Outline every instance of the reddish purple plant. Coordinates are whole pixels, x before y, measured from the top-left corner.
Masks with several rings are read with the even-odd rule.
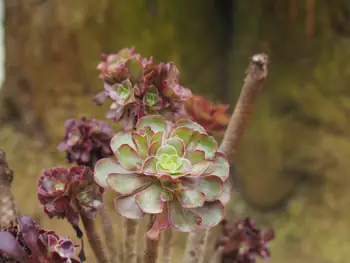
[[[113,129],[105,122],[94,119],[89,120],[88,118],[84,117],[80,119],[73,119],[67,120],[65,124],[66,132],[64,139],[58,146],[59,150],[67,153],[68,163],[75,162],[80,165],[85,165],[91,167],[99,159],[107,157],[112,154],[109,144],[110,144],[110,140],[113,134]]]
[[[254,221],[249,218],[235,220],[231,225],[225,220],[222,221],[222,229],[223,235],[220,241],[219,245],[223,247],[222,263],[255,263],[257,258],[259,257],[267,261],[270,257],[270,253],[267,246],[270,241],[272,241],[275,237],[274,231],[271,229],[262,229],[257,228]]]
[[[81,262],[74,258],[76,252],[76,248],[79,246],[67,238],[58,236],[54,231],[49,231],[38,228],[40,227],[29,217],[23,216],[18,218],[18,226],[6,228],[0,231],[0,262],[13,262],[44,263],[76,263]]]
[[[179,83],[179,72],[173,63],[153,65],[153,59],[142,58],[139,54],[136,54],[134,48],[120,50],[120,53],[103,56],[103,61],[99,64],[98,68],[101,72],[100,76],[104,81],[104,90],[95,96],[94,101],[98,104],[102,105],[106,98],[110,98],[113,102],[110,107],[107,113],[107,118],[111,119],[117,122],[121,121],[124,130],[132,130],[139,119],[146,115],[162,114],[168,118],[173,119],[179,116],[185,116],[186,112],[184,106],[184,102],[189,99],[192,95],[191,91],[183,87]]]
[[[44,210],[49,217],[67,218],[70,223],[75,226],[78,225],[79,215],[81,213],[88,218],[92,219],[96,216],[97,210],[102,204],[102,199],[103,189],[94,182],[92,170],[88,167],[84,166],[75,166],[70,169],[64,168],[55,168],[43,172],[39,180],[38,187],[38,196],[39,200],[44,206]]]

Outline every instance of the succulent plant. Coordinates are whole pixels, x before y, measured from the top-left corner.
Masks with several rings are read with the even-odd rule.
[[[92,167],[92,163],[97,161],[97,160],[108,156],[112,154],[112,152],[109,145],[113,132],[112,128],[105,122],[94,119],[89,120],[85,117],[78,119],[73,119],[67,120],[65,124],[66,132],[64,139],[58,146],[59,150],[67,153],[67,158],[70,163],[73,161],[80,165],[86,165]]]
[[[186,110],[188,115],[195,121],[201,125],[210,133],[216,135],[222,135],[225,131],[230,120],[230,115],[225,112],[229,109],[229,105],[219,104],[215,105],[210,101],[203,97],[198,95],[193,95],[185,104]]]
[[[98,68],[101,72],[100,76],[104,81],[104,90],[95,96],[94,101],[98,104],[103,104],[107,97],[113,101],[107,113],[107,118],[111,119],[117,122],[121,121],[124,130],[131,130],[139,119],[146,115],[162,114],[169,118],[173,118],[179,116],[184,116],[186,112],[184,106],[184,102],[189,99],[192,95],[191,91],[183,87],[179,83],[179,72],[173,63],[154,65],[152,58],[149,59],[143,58],[138,54],[136,54],[134,49],[123,49],[117,54],[108,55],[103,57],[103,61],[99,64]]]
[[[84,166],[76,166],[69,169],[65,168],[54,168],[50,170],[45,170],[40,177],[38,184],[38,196],[39,200],[44,207],[44,210],[49,217],[67,218],[68,221],[73,225],[78,225],[79,215],[81,212],[86,217],[91,219],[95,217],[97,210],[102,204],[102,199],[103,189],[94,182],[92,170],[88,167]]]
[[[269,242],[273,240],[275,236],[273,229],[267,228],[262,230],[256,227],[255,222],[249,218],[244,218],[242,219],[236,219],[233,223],[226,220],[222,220],[223,231],[223,235],[221,239],[219,245],[223,246],[222,263],[255,263],[257,258],[259,257],[267,261],[271,255],[267,246]]]
[[[114,189],[120,196],[115,199],[115,208],[123,216],[130,219],[140,219],[146,214],[154,215],[154,224],[148,233],[148,237],[157,237],[160,231],[170,227],[183,232],[192,232],[198,227],[211,227],[217,225],[224,216],[224,205],[230,200],[231,188],[229,181],[229,165],[225,156],[218,149],[217,143],[212,137],[208,135],[203,127],[194,122],[186,120],[180,120],[175,123],[166,120],[160,116],[155,115],[142,117],[136,125],[136,130],[132,132],[120,132],[111,139],[111,147],[116,157],[117,161],[107,158],[99,160],[95,167],[95,180],[101,187]]]
[[[18,218],[18,226],[6,228],[0,231],[0,262],[12,262],[45,263],[76,263],[81,262],[74,258],[76,250],[79,246],[67,238],[58,236],[54,231],[47,231],[39,228],[39,226],[29,217],[23,216]]]

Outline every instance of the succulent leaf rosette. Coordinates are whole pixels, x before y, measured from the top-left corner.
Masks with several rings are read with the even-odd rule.
[[[176,66],[172,63],[154,65],[152,58],[149,59],[143,58],[132,49],[123,49],[117,54],[108,55],[103,57],[103,61],[99,64],[98,68],[101,72],[100,76],[104,81],[104,90],[96,95],[94,98],[95,103],[102,105],[107,97],[113,101],[107,113],[107,118],[111,119],[117,122],[121,121],[124,130],[132,130],[139,119],[146,115],[160,114],[172,118],[179,116],[184,116],[186,113],[184,104],[192,95],[191,91],[178,84],[180,75]]]
[[[66,133],[63,141],[59,144],[58,149],[63,152],[67,152],[67,158],[70,163],[74,161],[80,165],[92,166],[92,163],[97,161],[93,158],[98,159],[107,157],[112,154],[109,144],[114,130],[106,123],[102,121],[94,119],[89,119],[85,117],[79,119],[68,119],[65,124]]]
[[[54,168],[43,172],[38,183],[38,196],[39,200],[44,206],[44,210],[49,217],[67,218],[68,221],[73,225],[78,225],[79,217],[80,213],[91,219],[95,217],[98,209],[102,204],[102,200],[103,188],[102,188],[94,182],[93,173],[89,167],[83,166],[76,166],[69,169],[65,168]]]
[[[154,215],[154,224],[148,233],[149,237],[156,238],[161,230],[171,227],[182,232],[192,232],[198,227],[208,228],[216,225],[222,220],[224,213],[224,206],[231,198],[231,187],[229,181],[229,164],[223,153],[219,152],[217,143],[212,137],[208,135],[203,127],[194,122],[186,120],[180,120],[175,123],[165,120],[162,116],[155,115],[144,117],[138,121],[135,132],[120,132],[111,139],[111,147],[116,157],[116,161],[110,158],[100,159],[95,166],[95,180],[101,187],[110,188],[119,194],[115,201],[115,209],[123,216],[130,219],[140,219],[146,214]]]

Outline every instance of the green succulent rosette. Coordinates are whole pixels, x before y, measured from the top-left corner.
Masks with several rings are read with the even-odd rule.
[[[119,194],[115,201],[115,209],[123,216],[129,219],[140,219],[146,214],[154,215],[154,224],[148,233],[148,237],[157,237],[160,231],[171,227],[182,232],[191,232],[199,227],[206,228],[216,226],[224,217],[224,205],[231,199],[231,186],[229,180],[229,165],[225,155],[218,150],[218,145],[214,138],[208,135],[203,127],[196,123],[188,120],[181,120],[175,123],[166,120],[161,116],[154,115],[141,118],[136,125],[136,130],[132,132],[120,132],[111,139],[111,148],[117,160],[107,158],[99,160],[95,167],[95,181],[102,187],[112,189]]]

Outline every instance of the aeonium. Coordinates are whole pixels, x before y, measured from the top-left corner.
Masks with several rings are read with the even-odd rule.
[[[183,120],[172,123],[157,115],[142,117],[136,125],[136,130],[131,132],[120,132],[111,139],[111,148],[116,157],[116,161],[109,158],[99,160],[95,167],[95,181],[102,187],[112,189],[119,194],[115,201],[115,209],[123,216],[130,219],[140,219],[146,214],[154,215],[154,223],[147,235],[152,238],[156,238],[161,230],[171,227],[182,232],[192,232],[198,227],[206,228],[215,226],[222,220],[224,213],[224,205],[230,200],[231,188],[228,178],[229,174],[229,164],[223,153],[219,152],[217,143],[212,137],[208,135],[203,127],[193,121]]]

